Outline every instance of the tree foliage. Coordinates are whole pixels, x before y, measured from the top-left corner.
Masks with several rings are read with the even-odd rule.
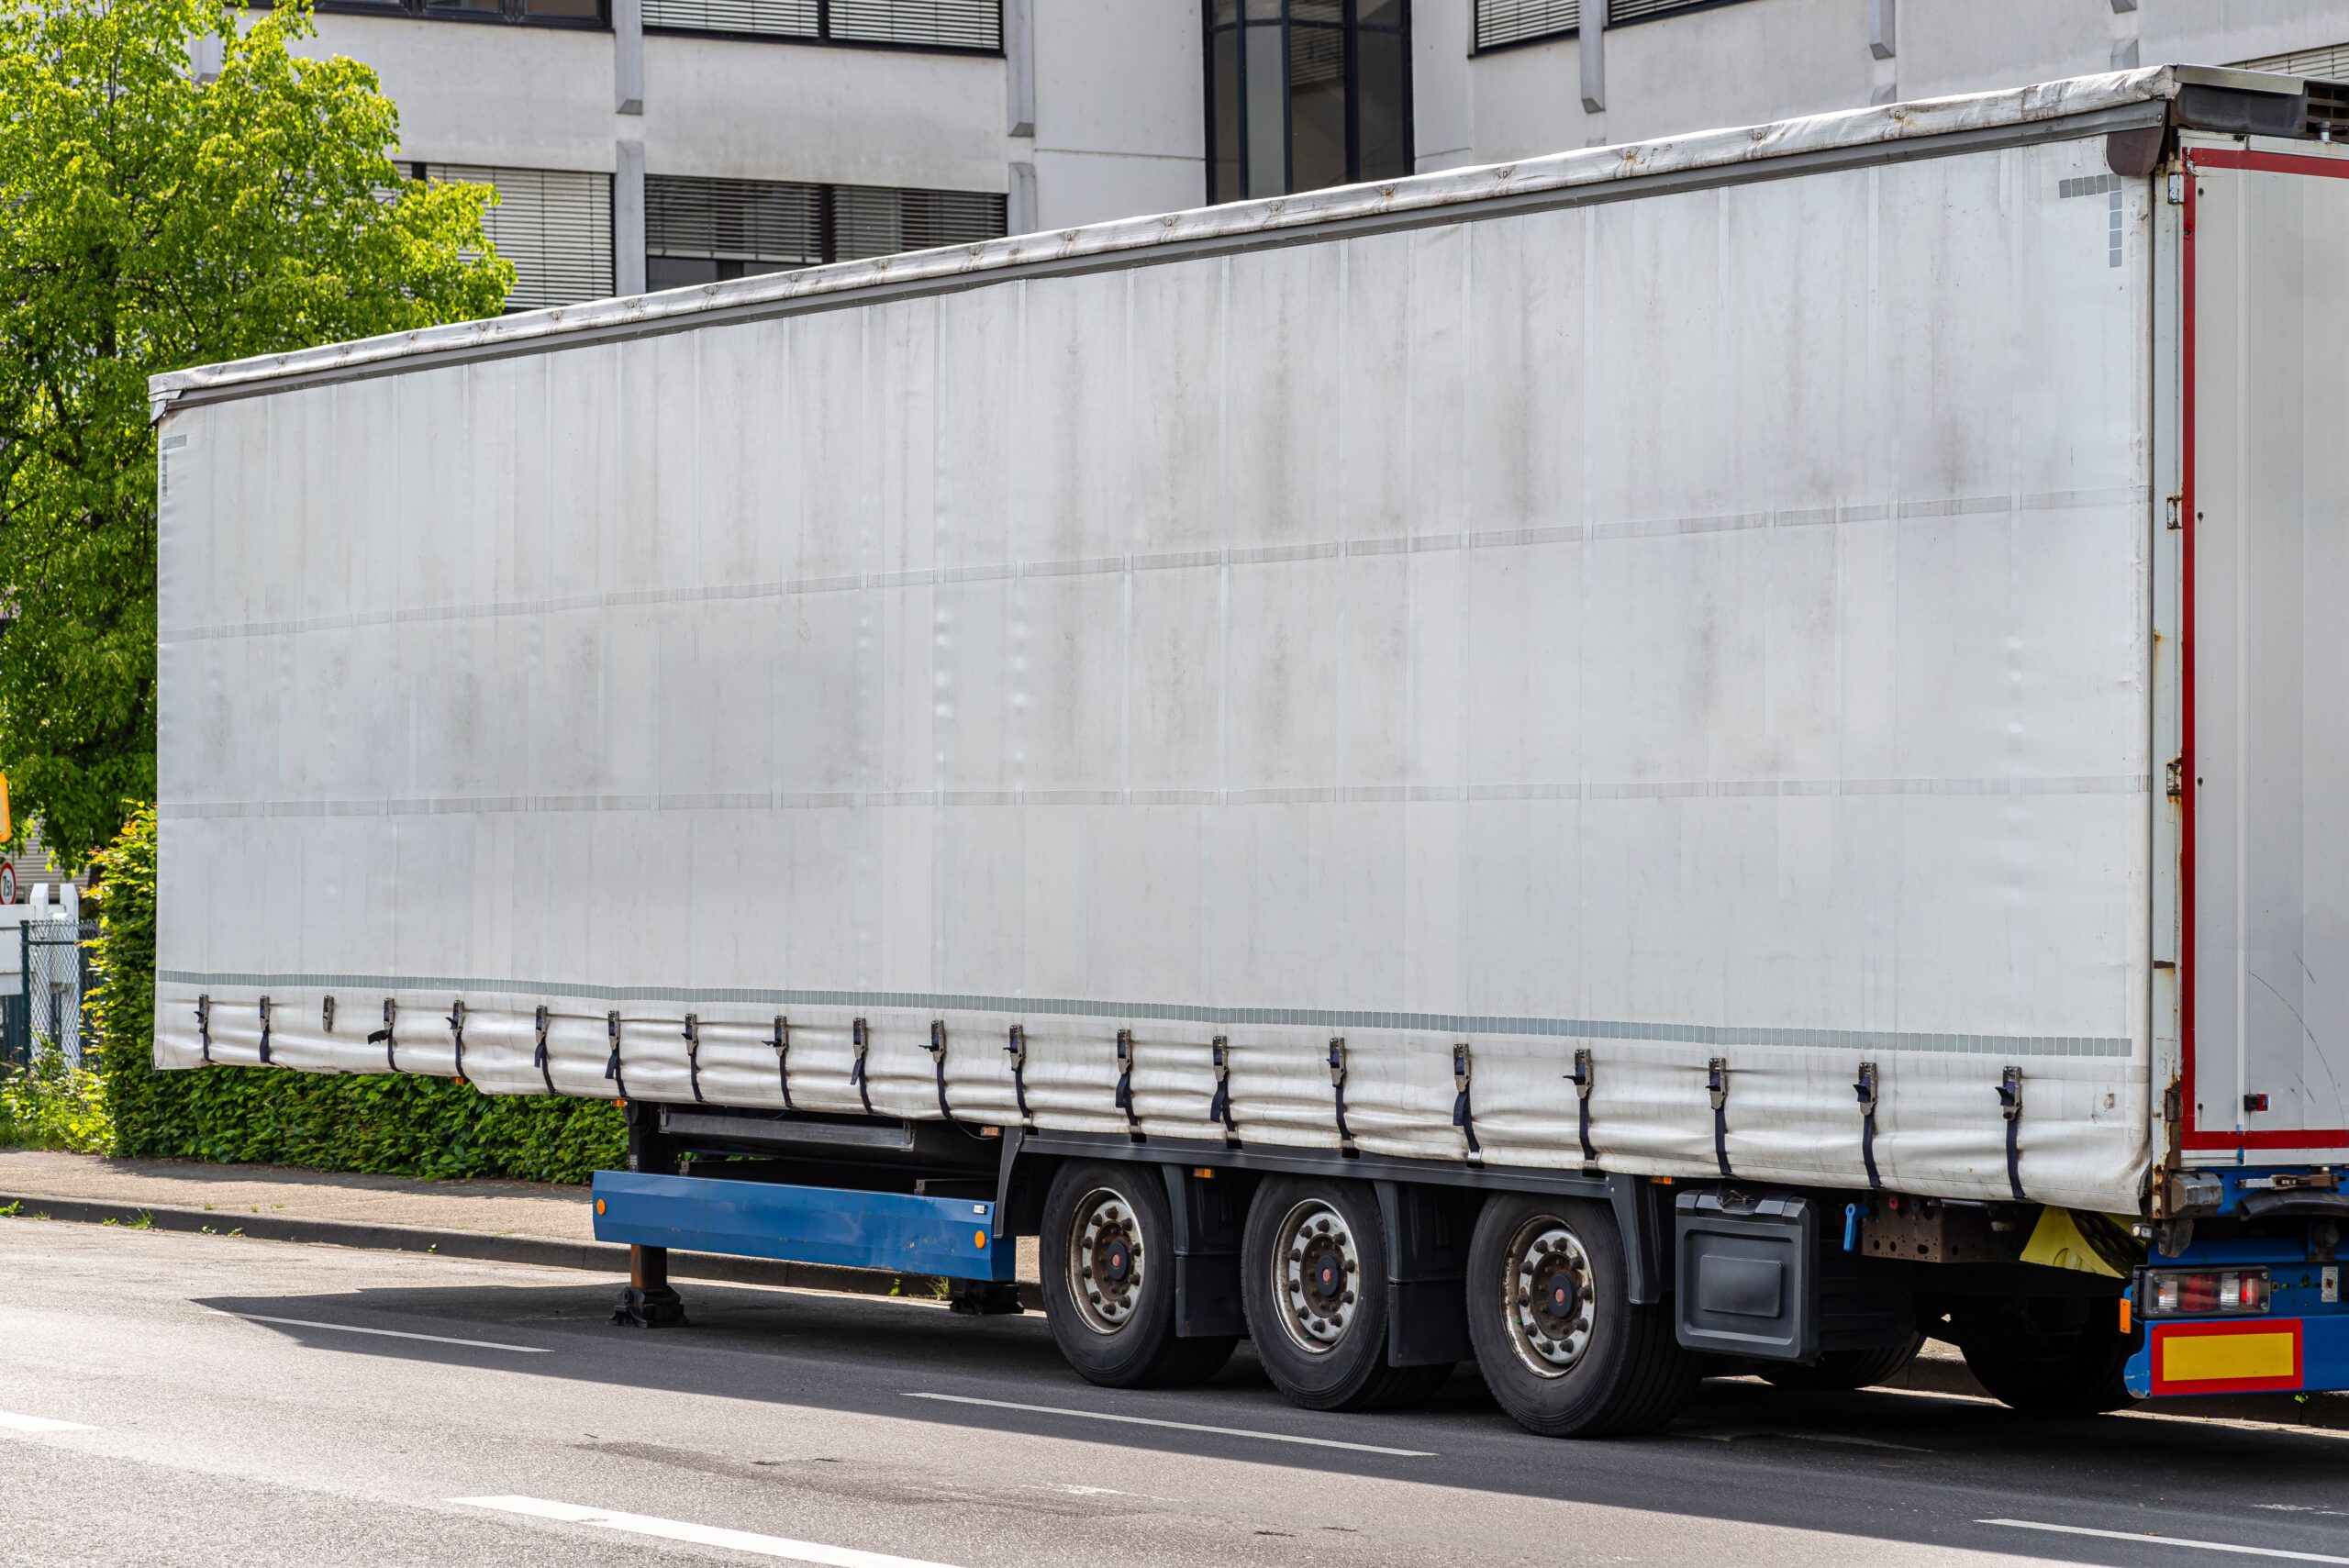
[[[39,818],[50,848],[74,863],[114,837],[129,802],[154,798],[157,492],[146,378],[168,370],[495,313],[513,275],[484,242],[481,217],[486,188],[404,180],[388,155],[397,143],[397,114],[368,67],[348,59],[304,59],[288,47],[311,32],[307,0],[292,0],[253,18],[195,0],[0,0],[0,592],[14,620],[0,636],[0,756],[19,818]],[[217,51],[217,75],[201,79],[190,61],[197,51]]]

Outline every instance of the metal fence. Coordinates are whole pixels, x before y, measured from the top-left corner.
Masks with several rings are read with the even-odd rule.
[[[69,1063],[84,1065],[85,1033],[83,1009],[91,989],[90,953],[86,944],[97,935],[95,920],[56,919],[27,920],[20,927],[20,987],[16,996],[0,998],[0,1058],[20,1065],[28,1063],[48,1042],[54,1042]]]

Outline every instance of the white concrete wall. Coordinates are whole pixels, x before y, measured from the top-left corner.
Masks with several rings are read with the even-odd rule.
[[[665,35],[645,38],[645,105],[642,124],[648,172],[1000,192],[1008,185],[1005,63],[1002,58]]]
[[[2300,50],[2349,43],[2349,6],[2337,0],[2140,0],[2139,23],[2145,63],[2178,59],[2220,61],[2253,59]]]
[[[2114,13],[2108,0],[1909,0],[1900,6],[1897,76],[1899,97],[1940,96],[2049,78],[2112,70],[2110,46]]]
[[[648,172],[1008,192],[1014,164],[1034,167],[1035,226],[1049,228],[1198,205],[1204,198],[1204,92],[1200,0],[1026,0],[1034,86],[1033,137],[1012,134],[1013,65],[1005,59],[662,35],[645,38],[643,115],[615,113],[615,39],[609,33],[340,16],[319,17],[317,47],[371,61],[402,108],[405,155],[431,161],[612,171],[617,141],[641,141]],[[1984,90],[2140,62],[2223,61],[2349,42],[2349,0],[1897,0],[1893,56],[1877,60],[1869,50],[1870,0],[1745,0],[1608,30],[1603,111],[1581,106],[1579,42],[1573,38],[1471,55],[1473,0],[1415,0],[1413,58],[1417,167],[1431,170],[1887,101]]]
[[[402,157],[434,161],[607,172],[613,168],[614,95],[613,36],[607,32],[340,15],[317,16],[317,37],[304,47],[306,53],[347,55],[371,64],[400,109]]]
[[[648,172],[1008,192],[1015,163],[1034,166],[1037,227],[1060,228],[1146,211],[1186,209],[1205,200],[1201,18],[1190,0],[1031,0],[1029,42],[1008,16],[1007,49],[1029,51],[1035,80],[1034,135],[1014,135],[1011,61],[1005,58],[658,34],[644,38],[642,114],[617,113],[613,33],[339,15],[321,16],[313,52],[347,54],[371,63],[402,109],[402,157],[435,161],[613,172],[617,142],[640,141]]]
[[[1870,50],[1869,0],[1746,0],[1609,29],[1605,40],[1605,110],[1586,114],[1580,100],[1580,40],[1567,38],[1471,55],[1471,0],[1416,0],[1414,62],[1419,167],[1428,169],[1489,162],[1605,142],[1627,141],[1888,101],[1983,91],[2140,63],[2221,62],[2349,42],[2349,0],[2139,0],[2124,10],[2110,0],[1895,0],[1892,58],[1878,61]]]
[[[1871,58],[1867,47],[1867,0],[1748,0],[1743,4],[1661,17],[1610,31],[1607,40],[1606,140],[1627,141],[1724,126],[1749,124],[1864,105],[1869,100]],[[2013,85],[2027,76],[2001,79],[1995,85]],[[1564,95],[1578,109],[1575,94]]]
[[[1195,0],[1033,0],[1037,118],[1033,157],[1037,171],[1040,228],[1053,228],[1147,212],[1178,210],[1201,205],[1205,198],[1205,88],[1201,15]]]

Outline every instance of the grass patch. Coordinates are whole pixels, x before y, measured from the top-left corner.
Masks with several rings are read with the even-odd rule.
[[[113,1142],[114,1131],[102,1077],[96,1073],[68,1063],[55,1043],[43,1040],[30,1066],[0,1073],[0,1146],[104,1153]]]

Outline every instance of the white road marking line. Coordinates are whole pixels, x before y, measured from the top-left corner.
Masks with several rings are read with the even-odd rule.
[[[0,1412],[0,1430],[26,1434],[44,1434],[59,1432],[93,1430],[96,1429],[83,1424],[46,1418]]]
[[[1399,1457],[1437,1457],[1432,1452],[1313,1437],[1278,1433],[1065,1407],[1060,1407],[937,1393],[911,1392],[905,1396],[913,1398],[1247,1439]]]
[[[720,1548],[769,1558],[824,1565],[828,1568],[949,1568],[944,1564],[917,1559],[517,1496],[450,1498],[452,1504]]]
[[[526,1353],[552,1353],[551,1348],[531,1346],[342,1324],[215,1308],[224,1315],[256,1322],[328,1329],[338,1331]]]
[[[2123,1541],[2140,1545],[2151,1544],[2299,1562],[2331,1564],[2349,1564],[2349,1556],[2344,1556],[2150,1534],[2006,1518],[1990,1518],[1975,1521],[1979,1524]]]

